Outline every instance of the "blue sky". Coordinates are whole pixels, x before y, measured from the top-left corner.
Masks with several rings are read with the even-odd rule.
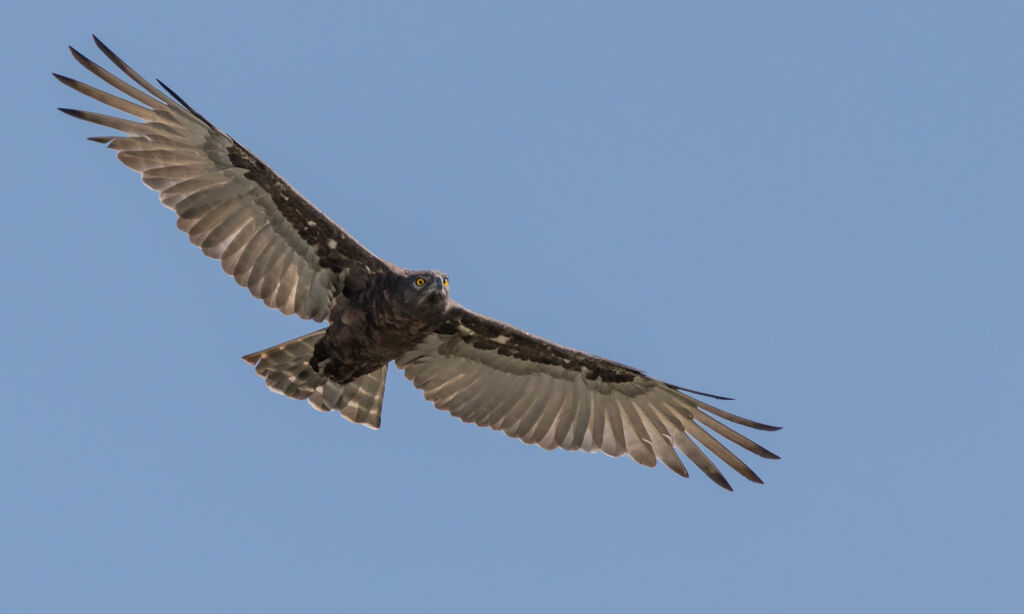
[[[15,612],[547,611],[1008,612],[1024,602],[1024,467],[1020,447],[1024,362],[1024,196],[1024,11],[1018,3],[735,4],[570,2],[239,4],[180,2],[140,9],[137,2],[18,6],[1,27],[6,86],[0,257],[6,287],[0,443],[0,610]],[[312,330],[313,324],[268,310],[193,248],[137,176],[85,137],[104,132],[55,112],[58,106],[97,108],[48,76],[51,71],[84,78],[66,44],[95,56],[94,32],[147,77],[162,79],[211,120],[255,152],[370,249],[403,267],[444,269],[461,304],[546,337],[638,367],[671,382],[737,397],[726,409],[786,428],[757,437],[783,460],[749,459],[765,486],[731,477],[737,492],[603,455],[544,451],[435,411],[399,373],[392,370],[379,433],[271,393],[239,356]]]

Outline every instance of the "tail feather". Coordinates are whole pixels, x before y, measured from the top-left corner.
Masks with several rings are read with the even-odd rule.
[[[387,365],[345,384],[340,384],[314,371],[309,364],[316,345],[325,334],[326,328],[266,349],[244,356],[244,360],[255,366],[257,374],[265,378],[267,386],[272,390],[291,398],[307,400],[314,408],[324,412],[336,410],[349,421],[376,429],[380,426],[382,400],[386,381]]]

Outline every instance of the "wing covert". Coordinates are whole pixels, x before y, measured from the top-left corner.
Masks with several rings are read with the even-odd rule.
[[[779,458],[714,416],[760,430],[778,429],[719,410],[683,392],[679,388],[647,376],[639,370],[547,341],[511,326],[455,306],[443,324],[416,347],[394,362],[433,405],[467,422],[491,428],[547,449],[600,451],[611,456],[627,455],[640,464],[654,467],[659,460],[685,478],[689,473],[676,451],[680,451],[714,482],[731,491],[731,487],[705,450],[751,481],[761,483],[761,479],[714,435],[764,458]]]
[[[168,88],[169,97],[144,79],[94,36],[97,46],[133,83],[121,79],[71,48],[72,56],[87,69],[130,100],[67,77],[54,75],[59,81],[85,95],[133,117],[129,119],[85,111],[60,109],[70,115],[126,134],[89,139],[108,145],[125,165],[141,173],[143,182],[159,193],[162,204],[178,213],[178,226],[208,256],[221,260],[223,269],[269,307],[317,321],[326,319],[333,300],[344,300],[345,290],[362,286],[368,275],[391,268],[330,220],[257,157],[205,119]]]

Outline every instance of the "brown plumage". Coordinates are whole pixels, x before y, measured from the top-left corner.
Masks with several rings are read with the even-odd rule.
[[[61,75],[55,77],[74,90],[135,118],[131,120],[87,111],[60,109],[68,115],[113,129],[123,135],[91,138],[116,151],[122,163],[141,173],[143,182],[159,193],[162,204],[178,213],[178,225],[206,255],[220,260],[224,270],[269,307],[315,321],[328,321],[327,328],[244,357],[275,392],[307,401],[320,411],[335,411],[354,422],[378,428],[388,363],[394,362],[430,402],[464,421],[490,427],[547,449],[600,451],[612,456],[628,455],[639,463],[653,467],[659,460],[683,477],[689,475],[677,449],[720,486],[732,489],[705,449],[751,481],[762,480],[714,435],[764,458],[779,458],[722,421],[766,431],[777,428],[731,414],[695,398],[699,393],[650,378],[637,369],[559,345],[465,309],[449,297],[447,276],[437,271],[409,271],[378,258],[330,220],[259,159],[196,112],[169,88],[164,92],[148,83],[94,36],[98,48],[135,84],[129,83],[71,49],[74,59],[129,100]]]

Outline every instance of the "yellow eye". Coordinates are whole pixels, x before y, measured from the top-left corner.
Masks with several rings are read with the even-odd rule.
[[[416,287],[417,286],[421,286],[425,285],[426,281],[424,277],[420,277],[415,280]]]
[[[447,278],[446,277],[443,281],[443,285],[446,287],[448,286],[449,282]]]

